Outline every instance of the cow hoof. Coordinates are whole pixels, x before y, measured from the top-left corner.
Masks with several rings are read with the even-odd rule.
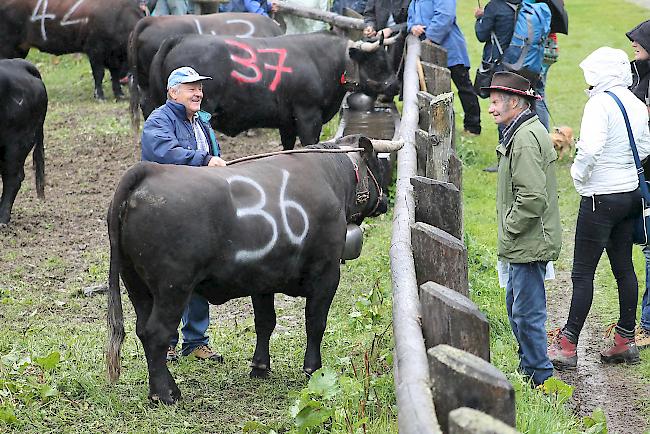
[[[176,402],[181,400],[181,393],[179,389],[177,388],[175,389],[170,389],[170,395],[173,401]]]
[[[150,402],[153,406],[156,406],[160,404],[168,405],[172,405],[176,403],[177,399],[174,399],[171,395],[165,396],[161,396],[157,394],[154,394],[149,396]]]
[[[307,377],[307,378],[311,378],[312,374],[317,370],[320,368],[313,369],[315,368],[303,368],[303,371]]]
[[[265,379],[269,378],[271,370],[270,368],[264,368],[252,367],[250,374],[249,373],[250,378],[258,378]]]

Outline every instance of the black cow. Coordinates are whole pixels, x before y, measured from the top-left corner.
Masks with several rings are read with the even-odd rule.
[[[58,55],[77,52],[86,53],[89,59],[95,83],[94,96],[99,99],[104,99],[102,84],[105,67],[110,71],[113,91],[116,98],[124,97],[118,80],[127,73],[127,49],[128,37],[138,20],[144,15],[134,0],[3,0],[0,3],[0,58],[26,57],[32,46],[44,52]]]
[[[337,113],[347,89],[354,85],[367,94],[387,93],[398,83],[391,70],[385,50],[381,49],[381,40],[374,43],[355,43],[343,37],[324,32],[310,34],[248,39],[192,35],[168,38],[155,55],[150,71],[149,104],[142,107],[145,117],[166,100],[166,79],[171,71],[181,66],[191,66],[201,74],[214,77],[204,83],[202,109],[213,113],[212,122],[213,127],[232,137],[250,128],[279,128],[283,149],[292,149],[297,135],[304,145],[318,143],[322,127]],[[358,74],[358,82],[350,82],[350,78]]]
[[[233,298],[252,296],[257,342],[252,362],[251,377],[266,377],[270,369],[269,340],[276,323],[273,293],[307,297],[305,312],[307,343],[303,368],[307,375],[321,367],[320,347],[330,305],[338,285],[340,261],[345,242],[347,222],[359,223],[367,216],[375,216],[387,211],[387,199],[379,185],[379,165],[370,139],[359,136],[349,136],[336,143],[363,147],[362,151],[349,154],[332,152],[339,146],[321,144],[311,147],[316,153],[274,156],[216,169],[140,163],[128,170],[119,182],[108,213],[108,228],[111,250],[109,280],[107,364],[109,380],[116,381],[120,372],[120,350],[124,335],[119,283],[120,275],[137,314],[136,333],[142,342],[149,369],[150,399],[169,404],[180,398],[180,392],[166,366],[165,351],[192,293],[197,292],[213,304],[221,304]]]
[[[138,104],[149,107],[151,103],[139,100],[148,96],[149,71],[152,60],[163,40],[171,36],[189,34],[231,35],[241,37],[271,37],[281,35],[283,31],[276,22],[269,18],[258,14],[244,13],[218,13],[205,15],[163,16],[151,16],[140,20],[134,29],[129,40],[128,54],[129,68],[132,78],[130,86],[130,96],[132,120],[132,125],[136,131],[139,127]]]
[[[48,100],[47,93],[39,72],[34,65],[24,59],[2,59],[0,63],[0,116],[0,173],[2,177],[3,187],[0,203],[0,226],[6,226],[10,220],[12,207],[25,175],[24,168],[26,157],[33,148],[33,165],[35,172],[37,194],[39,198],[44,198],[44,157],[43,126],[46,115]]]

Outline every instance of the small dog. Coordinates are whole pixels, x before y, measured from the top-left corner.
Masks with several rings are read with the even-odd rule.
[[[574,144],[574,139],[572,127],[564,126],[554,127],[554,130],[550,134],[551,139],[558,154],[558,159],[562,159],[567,154],[570,156],[572,152]]]

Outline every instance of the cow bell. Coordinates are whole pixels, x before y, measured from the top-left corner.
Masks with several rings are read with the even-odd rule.
[[[345,244],[342,255],[342,261],[355,259],[359,257],[362,249],[363,239],[363,230],[357,225],[351,223],[347,225],[346,234]]]

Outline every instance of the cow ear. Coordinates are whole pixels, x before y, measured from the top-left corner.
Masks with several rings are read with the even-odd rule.
[[[350,47],[349,50],[349,57],[353,60],[357,62],[359,62],[363,59],[364,55],[364,53],[361,49],[354,47]]]
[[[363,153],[366,154],[372,155],[374,151],[373,145],[370,139],[366,137],[361,135],[359,138],[358,142],[359,146],[360,147],[364,149]]]

